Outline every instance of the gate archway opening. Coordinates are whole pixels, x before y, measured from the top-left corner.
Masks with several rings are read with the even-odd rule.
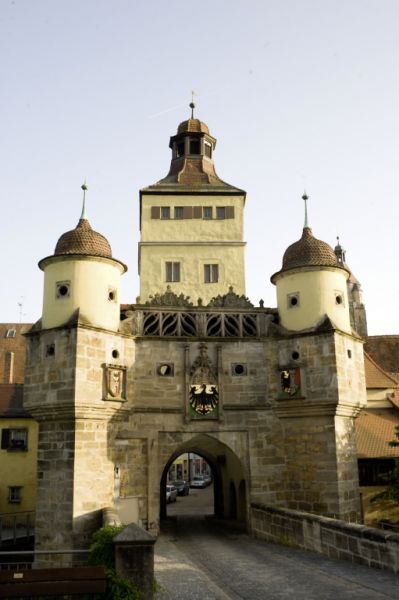
[[[242,464],[240,460],[230,447],[208,434],[199,434],[176,448],[168,458],[162,472],[160,484],[160,519],[166,519],[168,515],[166,496],[166,486],[169,482],[168,475],[170,473],[189,479],[195,476],[201,468],[211,473],[213,492],[213,516],[222,519],[232,519],[246,524],[248,512],[246,487],[246,475]],[[178,499],[180,507],[185,502],[186,498],[182,497]],[[201,514],[201,506],[195,508],[197,516]],[[178,508],[173,507],[173,513],[179,515]],[[209,491],[207,495],[209,505]],[[184,514],[188,514],[186,508]],[[194,504],[190,501],[190,505]]]

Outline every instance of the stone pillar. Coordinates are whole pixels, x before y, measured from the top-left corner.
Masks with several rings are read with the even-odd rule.
[[[119,575],[128,579],[135,583],[143,593],[143,597],[147,600],[152,600],[154,592],[154,545],[157,539],[135,524],[130,524],[114,538],[115,550],[115,558],[116,570]]]

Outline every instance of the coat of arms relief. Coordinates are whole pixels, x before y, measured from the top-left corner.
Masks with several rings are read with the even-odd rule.
[[[189,392],[189,408],[191,418],[218,418],[219,414],[219,388],[217,376],[210,359],[208,355],[207,346],[204,342],[199,345],[199,355],[192,365],[190,373]]]
[[[109,400],[115,400],[124,401],[126,398],[126,368],[122,366],[107,364],[104,367],[104,386],[105,388],[104,399]]]

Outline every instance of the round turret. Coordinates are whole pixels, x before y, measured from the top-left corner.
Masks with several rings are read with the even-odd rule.
[[[281,270],[274,274],[271,278],[272,283],[276,285],[277,293],[277,301],[281,324],[289,330],[298,331],[315,327],[327,315],[336,327],[344,331],[351,332],[347,287],[346,282],[349,276],[349,272],[343,265],[338,263],[333,249],[326,243],[314,237],[311,228],[307,225],[307,214],[301,238],[287,248],[284,254]],[[306,202],[308,198],[306,194],[302,197]]]
[[[46,329],[66,325],[72,318],[78,318],[92,326],[114,331],[119,329],[120,313],[119,297],[120,287],[120,277],[128,269],[125,265],[112,257],[111,247],[105,237],[92,229],[85,215],[85,194],[84,197],[82,215],[75,229],[64,233],[57,242],[54,254],[41,260],[38,265],[44,272],[44,291],[42,321],[42,327]],[[87,188],[84,184],[84,195]]]

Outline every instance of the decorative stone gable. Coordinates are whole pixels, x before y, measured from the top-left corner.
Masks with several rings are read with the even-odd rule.
[[[208,304],[208,306],[213,307],[220,307],[243,308],[253,308],[253,305],[248,298],[244,295],[239,295],[234,292],[233,286],[230,286],[227,294],[214,297],[211,300]]]
[[[186,296],[182,293],[178,295],[173,292],[170,285],[167,285],[165,293],[161,294],[157,293],[149,296],[150,299],[144,304],[147,306],[163,306],[184,307],[193,306],[193,302],[190,302],[190,297]]]

